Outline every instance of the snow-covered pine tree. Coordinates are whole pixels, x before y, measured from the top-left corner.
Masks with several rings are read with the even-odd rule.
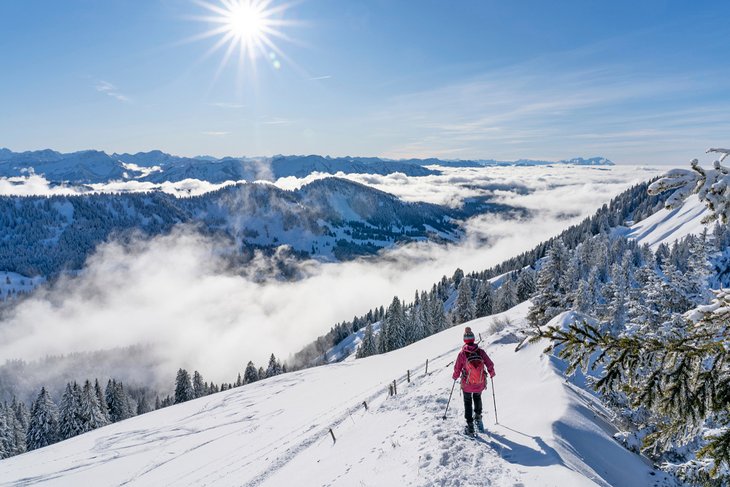
[[[596,304],[595,295],[595,291],[590,286],[588,281],[584,279],[581,279],[575,292],[572,299],[574,308],[582,313],[588,314],[593,312]]]
[[[109,413],[109,420],[112,422],[117,422],[134,416],[136,408],[131,405],[131,399],[126,392],[122,382],[110,378],[105,389],[105,400],[107,404]]]
[[[453,312],[453,320],[454,324],[460,324],[474,319],[476,314],[474,301],[472,295],[471,278],[462,278],[458,287],[458,293]]]
[[[194,399],[194,393],[190,375],[185,369],[180,368],[177,373],[175,384],[174,403],[177,404],[185,402]]]
[[[147,394],[143,394],[138,401],[136,413],[138,415],[145,414],[149,412],[153,411],[153,407],[150,403],[149,398],[148,400]]]
[[[536,290],[536,274],[532,268],[528,267],[520,271],[516,286],[516,296],[519,303],[529,300]]]
[[[32,406],[31,411],[30,421],[26,437],[27,447],[29,451],[44,447],[54,443],[58,441],[58,415],[56,407],[44,386]]]
[[[98,380],[99,379],[95,379],[94,388],[96,397],[101,411],[107,422],[107,423],[111,423],[111,419],[109,415],[109,408],[103,391]]]
[[[431,319],[432,324],[435,334],[448,328],[449,327],[445,312],[443,302],[437,293],[432,293],[430,297]]]
[[[462,269],[458,268],[457,268],[454,273],[451,279],[454,284],[454,287],[458,289],[461,283],[461,281],[464,277],[464,273]]]
[[[15,416],[14,430],[16,454],[24,453],[27,449],[26,440],[26,434],[28,427],[30,418],[28,410],[24,403],[19,401],[14,396],[10,407]]]
[[[373,355],[377,353],[376,343],[372,327],[372,324],[369,323],[365,328],[362,341],[357,351],[356,358],[362,358],[367,357]]]
[[[704,302],[709,298],[708,279],[711,274],[711,267],[709,257],[710,244],[708,241],[707,229],[705,228],[701,235],[695,236],[691,236],[689,240],[689,254],[687,260],[687,267],[686,272],[691,285],[691,294],[690,299],[695,305]]]
[[[655,433],[645,438],[645,452],[650,454],[663,451],[670,446],[675,450],[681,447],[694,448],[698,441],[703,445],[697,452],[699,460],[688,458],[684,464],[675,463],[671,470],[681,475],[691,475],[690,481],[701,484],[724,485],[730,480],[730,417],[726,414],[730,407],[730,350],[725,346],[730,329],[730,290],[720,290],[711,304],[699,306],[685,314],[688,324],[674,321],[671,334],[660,336],[639,333],[619,337],[601,332],[598,328],[587,323],[574,323],[567,329],[551,328],[543,335],[552,340],[550,349],[569,362],[569,372],[579,367],[586,367],[588,357],[595,357],[592,368],[602,367],[604,371],[602,378],[596,382],[596,388],[604,395],[619,393],[627,395],[632,408],[643,408],[652,415]]]
[[[532,300],[533,304],[529,311],[528,320],[532,326],[538,327],[546,323],[565,309],[565,292],[563,276],[565,275],[569,259],[568,251],[562,240],[557,239],[552,244],[542,265],[537,274],[536,293]]]
[[[627,291],[629,284],[629,279],[625,272],[624,266],[617,262],[612,265],[611,270],[611,282],[603,288],[607,290],[605,297],[608,304],[607,311],[609,318],[610,332],[617,334],[624,328],[626,322],[627,312]]]
[[[16,415],[15,404],[15,400],[13,400],[13,405],[6,403],[0,404],[0,459],[17,455],[26,451],[26,441],[25,436],[26,432],[23,428],[21,422]]]
[[[13,455],[14,445],[14,438],[12,432],[12,428],[10,424],[6,406],[0,405],[0,460],[7,458]]]
[[[65,390],[62,396],[59,411],[59,439],[67,439],[76,436],[84,431],[81,421],[80,412],[81,404],[80,391],[75,381],[74,384],[67,383]]]
[[[700,200],[706,204],[710,212],[704,221],[709,222],[718,220],[727,225],[730,215],[730,169],[722,165],[723,161],[730,153],[729,149],[711,148],[706,152],[720,154],[719,158],[714,162],[714,169],[710,170],[700,167],[698,159],[694,159],[690,162],[691,170],[675,169],[668,172],[661,178],[649,186],[648,190],[649,194],[658,194],[668,191],[673,191],[672,195],[666,200],[665,205],[666,209],[674,209],[680,206],[684,200],[692,194],[697,194]]]
[[[419,310],[420,320],[423,326],[424,330],[424,336],[429,336],[435,333],[435,327],[433,321],[433,317],[431,311],[431,305],[427,291],[422,291],[419,304]]]
[[[511,278],[507,278],[497,290],[495,294],[494,307],[493,309],[495,313],[506,311],[518,304],[516,293],[516,288],[515,283]]]
[[[494,293],[491,282],[487,280],[483,280],[478,288],[475,305],[475,317],[479,318],[493,314]]]
[[[408,314],[408,319],[410,332],[408,336],[409,343],[413,343],[422,339],[428,336],[426,330],[426,325],[423,320],[423,314],[420,310],[424,307],[425,303],[421,304],[419,299],[419,304],[412,305]]]
[[[202,375],[196,370],[193,375],[192,383],[193,391],[193,397],[196,398],[203,397],[205,394],[204,387],[204,383]],[[238,380],[241,381],[240,374],[239,375]],[[242,385],[240,384],[237,383],[237,385]]]
[[[114,379],[109,379],[105,388],[105,394],[104,398],[106,403],[107,403],[108,415],[111,422],[115,422],[119,421],[118,412],[118,407],[116,404],[116,398],[114,397],[114,393],[116,382]]]
[[[109,422],[103,413],[97,399],[95,391],[89,380],[86,380],[83,387],[80,391],[80,398],[78,415],[80,419],[81,431],[83,433],[109,424]]]
[[[249,361],[245,369],[244,374],[244,384],[247,384],[255,382],[260,379],[256,368],[253,362]]]
[[[272,352],[267,368],[265,377],[272,377],[278,375],[282,373],[280,362],[276,358]]]
[[[404,309],[399,298],[395,296],[386,313],[385,321],[387,324],[387,336],[388,340],[387,345],[387,352],[401,348],[407,344],[407,335],[406,326],[407,326]]]
[[[123,383],[120,380],[117,384],[118,392],[119,395],[122,399],[122,411],[123,419],[127,419],[135,416],[137,407],[136,406],[136,401],[125,391]]]

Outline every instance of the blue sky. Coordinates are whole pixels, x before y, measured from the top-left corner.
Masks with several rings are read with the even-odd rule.
[[[95,148],[114,153],[159,149],[182,155],[260,155],[308,153],[367,156],[519,159],[602,155],[621,163],[684,164],[710,146],[727,145],[730,132],[730,87],[727,62],[730,40],[725,24],[730,17],[730,2],[678,1],[571,1],[299,0],[273,16],[288,23],[278,28],[288,39],[276,38],[278,70],[268,52],[243,66],[242,76],[235,61],[220,67],[224,49],[205,56],[218,38],[189,40],[212,28],[212,23],[193,19],[211,13],[192,0],[7,0],[0,3],[0,58],[3,67],[0,79],[0,145],[19,151],[49,147],[64,151]],[[274,8],[288,3],[272,1]]]

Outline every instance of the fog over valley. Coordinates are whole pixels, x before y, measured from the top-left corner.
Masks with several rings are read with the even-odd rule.
[[[589,215],[618,193],[661,172],[658,168],[556,166],[552,167],[443,168],[443,174],[410,178],[398,173],[386,175],[337,175],[382,190],[410,202],[422,201],[458,209],[472,198],[486,197],[487,201],[526,210],[522,213],[488,212],[471,217],[463,225],[463,236],[451,243],[436,243],[425,240],[388,246],[376,256],[345,261],[322,261],[312,257],[297,258],[283,248],[271,252],[255,251],[245,264],[233,265],[228,257],[238,250],[227,240],[189,225],[173,225],[172,230],[153,237],[134,236],[119,240],[112,238],[98,246],[76,275],[63,274],[58,280],[5,309],[0,330],[0,360],[34,360],[49,355],[102,350],[139,345],[149,346],[145,353],[153,355],[153,377],[163,387],[178,367],[201,370],[211,381],[231,380],[249,359],[264,365],[271,353],[284,360],[338,322],[388,303],[395,294],[409,300],[416,290],[426,288],[459,267],[467,272],[485,269],[530,248]],[[283,178],[273,184],[291,191],[326,176],[317,174],[304,178]],[[283,266],[294,270],[292,279],[273,278]],[[131,370],[118,374],[134,382]]]

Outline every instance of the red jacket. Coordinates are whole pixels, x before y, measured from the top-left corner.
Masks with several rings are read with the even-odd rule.
[[[495,375],[494,364],[483,349],[479,348],[477,344],[466,344],[460,352],[456,360],[454,368],[453,379],[455,380],[461,376],[466,375],[467,355],[478,353],[486,366],[488,372],[491,378]],[[481,393],[486,387],[486,375],[484,375],[481,383],[470,384],[465,382],[464,377],[462,377],[461,387],[464,392],[475,393]]]

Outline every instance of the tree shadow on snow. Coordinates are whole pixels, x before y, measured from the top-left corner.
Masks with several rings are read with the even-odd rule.
[[[558,452],[544,442],[540,437],[527,435],[508,427],[501,425],[506,428],[521,434],[529,438],[536,443],[537,449],[510,440],[505,437],[494,432],[490,431],[488,444],[506,461],[513,464],[517,464],[525,466],[536,466],[565,465],[561,457]]]

